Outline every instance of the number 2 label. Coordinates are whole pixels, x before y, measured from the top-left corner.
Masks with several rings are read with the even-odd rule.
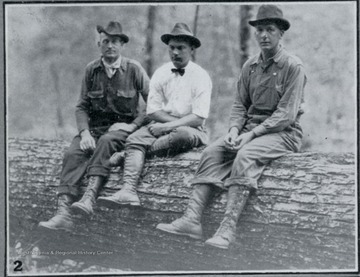
[[[22,262],[18,260],[17,260],[15,261],[14,262],[14,266],[15,264],[14,271],[22,271]]]

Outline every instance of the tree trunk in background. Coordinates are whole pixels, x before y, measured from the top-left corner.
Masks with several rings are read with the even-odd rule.
[[[63,154],[69,142],[34,139],[9,139],[9,197],[10,247],[18,241],[32,243],[37,240],[41,251],[59,250],[64,251],[88,250],[95,251],[110,251],[112,255],[65,255],[63,259],[85,260],[94,264],[115,268],[128,268],[139,271],[191,270],[259,270],[354,269],[356,262],[355,247],[357,242],[355,234],[356,206],[355,161],[353,153],[302,153],[292,154],[272,162],[265,170],[259,182],[259,189],[250,197],[244,212],[240,218],[237,233],[237,240],[229,251],[205,246],[203,242],[159,232],[155,227],[160,222],[169,222],[181,216],[186,207],[192,189],[189,183],[197,166],[201,151],[196,150],[171,158],[157,158],[146,161],[141,180],[137,188],[142,205],[140,209],[121,208],[113,210],[96,207],[94,216],[90,218],[76,218],[77,223],[74,232],[57,237],[41,234],[35,227],[40,220],[48,219],[54,214],[56,207],[56,192]],[[227,193],[218,193],[205,210],[203,221],[205,238],[212,236],[223,217],[227,197]],[[101,194],[108,195],[121,188],[122,167],[117,167],[112,170],[109,180]]]
[[[198,19],[200,6],[198,5],[196,5],[194,20],[193,26],[193,30],[192,30],[195,37],[196,37],[197,33],[197,31]],[[196,51],[195,49],[192,55],[192,58],[195,63],[196,59]]]
[[[155,6],[149,6],[147,20],[148,18],[148,23],[146,31],[146,47],[145,60],[146,68],[145,68],[149,76],[151,77],[153,73],[153,41],[155,26],[156,17],[156,13],[157,7]]]
[[[250,5],[241,5],[240,8],[240,23],[239,27],[240,35],[240,68],[243,68],[242,67],[245,62],[249,57],[249,52],[250,32],[250,26],[248,22],[251,18],[251,14],[252,6]]]
[[[56,118],[57,124],[56,128],[62,129],[64,125],[64,122],[62,112],[62,106],[61,95],[59,87],[59,76],[56,67],[55,62],[54,62],[50,64],[49,70],[52,77],[53,82],[54,86],[54,90],[56,99],[56,105],[55,103],[56,109]]]
[[[226,50],[224,49],[227,53],[226,54],[230,57],[226,61],[227,68],[228,67],[231,71],[231,76],[239,76],[239,72],[238,56],[239,52],[238,50],[238,46],[234,41],[234,34],[229,30],[231,30],[231,26],[229,22],[229,20],[225,20],[222,24],[223,29],[221,32],[227,33],[224,39],[223,38],[222,43],[226,48]],[[231,17],[231,13],[228,9],[224,9],[222,12],[223,16],[227,19]]]

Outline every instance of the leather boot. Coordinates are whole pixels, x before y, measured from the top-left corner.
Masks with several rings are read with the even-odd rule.
[[[212,238],[208,239],[205,243],[212,246],[221,248],[228,249],[230,244],[235,241],[236,235],[236,226],[241,213],[245,206],[247,200],[249,196],[250,190],[248,187],[236,185],[234,185],[229,188],[228,194],[228,198],[226,210],[224,218],[221,223],[220,226]]]
[[[71,205],[71,208],[74,214],[79,214],[87,216],[89,216],[93,214],[93,207],[96,201],[96,196],[97,198],[98,193],[102,186],[105,178],[102,176],[90,176],[87,188],[80,201],[76,202]]]
[[[60,230],[71,231],[74,225],[72,219],[70,208],[71,203],[73,203],[73,199],[72,196],[65,194],[61,194],[58,198],[58,204],[57,211],[54,217],[53,217],[47,221],[43,221],[38,224],[39,227],[51,230]]]
[[[159,223],[156,228],[163,231],[170,233],[187,236],[197,239],[203,239],[203,232],[201,222],[202,213],[211,194],[211,185],[207,184],[196,184],[186,210],[183,216],[169,224]]]
[[[166,134],[156,139],[156,140],[151,146],[148,152],[149,155],[152,156],[162,157],[169,156],[170,151],[171,147],[170,142],[170,134]]]
[[[126,150],[126,154],[125,161],[123,179],[123,186],[121,190],[110,196],[106,197],[98,197],[98,204],[110,208],[117,208],[123,205],[137,206],[141,206],[139,198],[137,194],[136,187],[143,168],[145,156],[143,151],[133,148],[129,148],[131,149]]]

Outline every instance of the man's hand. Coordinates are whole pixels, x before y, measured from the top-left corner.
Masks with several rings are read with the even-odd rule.
[[[235,139],[235,146],[232,148],[235,150],[240,150],[240,149],[254,138],[255,138],[255,133],[252,131],[242,134]]]
[[[134,132],[137,128],[137,126],[136,124],[118,123],[114,123],[113,126],[112,124],[108,130],[108,132],[114,131],[118,131],[121,130],[130,133]]]
[[[224,139],[225,147],[226,148],[229,150],[233,150],[233,148],[235,145],[235,141],[238,136],[239,131],[236,127],[232,127],[227,134]]]
[[[158,137],[159,137],[171,131],[173,129],[166,123],[154,123],[149,126],[148,129],[153,136]]]
[[[82,131],[80,135],[81,136],[80,147],[82,151],[93,150],[95,149],[96,145],[95,139],[92,137],[88,129],[86,129]]]

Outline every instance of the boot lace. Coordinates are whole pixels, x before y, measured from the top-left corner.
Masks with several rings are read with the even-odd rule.
[[[219,227],[214,235],[214,237],[218,236],[228,240],[230,240],[232,235],[233,235],[234,223],[233,223],[230,215],[225,215],[225,217],[222,221]]]

